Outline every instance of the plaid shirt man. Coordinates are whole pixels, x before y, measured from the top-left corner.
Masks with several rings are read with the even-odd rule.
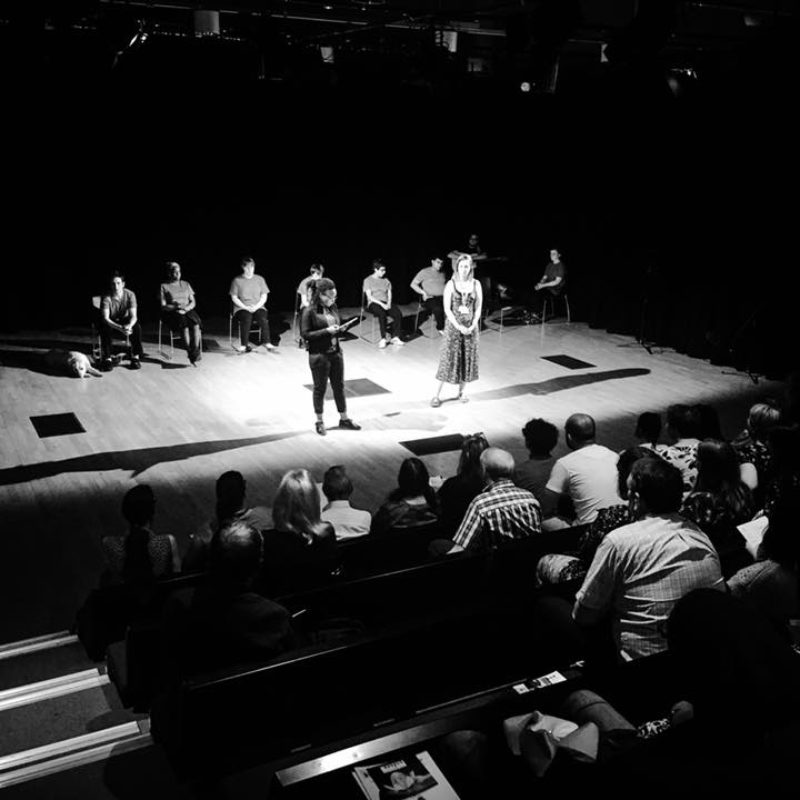
[[[531,492],[517,487],[508,478],[499,478],[472,500],[463,520],[454,538],[455,543],[465,549],[490,549],[499,545],[506,539],[516,539],[539,533],[541,529],[541,516],[539,503]]]

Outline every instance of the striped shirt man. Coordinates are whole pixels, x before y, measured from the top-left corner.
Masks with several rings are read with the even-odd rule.
[[[499,478],[472,500],[454,538],[454,542],[464,549],[477,550],[487,550],[502,544],[506,540],[523,538],[541,532],[541,516],[539,504],[532,493],[516,486],[507,478]]]

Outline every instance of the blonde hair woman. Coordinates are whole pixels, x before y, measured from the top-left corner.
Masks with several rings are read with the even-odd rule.
[[[313,587],[327,582],[337,570],[338,562],[334,527],[329,523],[321,520],[321,509],[319,492],[309,472],[304,469],[295,469],[284,473],[274,499],[272,511],[274,529],[264,533],[264,586],[259,587],[269,596]]]
[[[441,405],[440,394],[445,383],[455,384],[459,386],[458,400],[466,403],[465,384],[478,379],[478,351],[479,329],[483,300],[481,284],[474,277],[474,263],[471,256],[464,254],[458,258],[453,276],[445,286],[443,303],[446,317],[444,336],[441,347],[439,364],[436,377],[440,382],[435,395],[431,401],[433,408]]]

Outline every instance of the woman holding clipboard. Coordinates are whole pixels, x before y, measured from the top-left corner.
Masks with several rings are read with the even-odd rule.
[[[358,317],[341,324],[336,304],[337,291],[334,282],[327,278],[320,278],[313,283],[310,290],[310,303],[302,312],[300,329],[302,338],[306,342],[309,355],[309,364],[313,380],[313,404],[316,417],[315,429],[320,436],[327,435],[323,417],[324,398],[328,382],[330,382],[340,419],[339,429],[360,430],[360,426],[347,416],[344,386],[344,364],[339,337]]]

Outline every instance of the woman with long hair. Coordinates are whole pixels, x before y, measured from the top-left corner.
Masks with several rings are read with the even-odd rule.
[[[119,582],[135,584],[145,583],[180,572],[181,566],[177,543],[172,535],[156,535],[151,528],[155,510],[155,497],[151,487],[146,484],[140,484],[129,490],[123,499],[122,514],[129,526],[127,536],[108,536],[101,541],[107,567],[107,576],[110,582]]]
[[[313,587],[329,580],[337,568],[335,531],[331,524],[321,520],[321,505],[319,492],[307,469],[294,469],[284,473],[273,501],[272,510],[274,529],[264,532],[264,590],[273,594]]]
[[[483,432],[464,437],[456,475],[449,478],[440,487],[438,495],[441,511],[440,515],[442,535],[447,537],[454,535],[463,518],[470,503],[482,490],[485,482],[480,460],[481,453],[488,448],[489,444]]]
[[[393,530],[416,527],[435,523],[438,519],[438,502],[435,492],[431,487],[428,470],[419,458],[411,457],[402,462],[398,475],[398,484],[375,514],[372,521],[371,534],[383,534]]]
[[[465,387],[467,383],[477,380],[479,376],[478,358],[479,329],[483,300],[481,284],[474,277],[474,263],[471,256],[463,253],[456,262],[454,274],[445,286],[443,303],[446,317],[444,338],[441,345],[439,365],[436,376],[439,386],[431,402],[432,407],[441,407],[440,394],[445,383],[457,384],[459,388],[458,399],[462,402],[467,402]]]
[[[718,440],[708,439],[699,443],[697,449],[697,478],[694,490],[685,499],[680,513],[696,523],[708,536],[719,555],[723,576],[727,578],[740,568],[751,563],[752,559],[746,549],[746,541],[736,527],[751,519],[755,511],[751,491],[741,480],[739,461],[731,444]]]
[[[360,430],[360,426],[348,417],[344,388],[344,362],[338,334],[342,331],[336,302],[337,290],[333,281],[327,278],[320,278],[311,284],[309,305],[302,311],[300,328],[302,338],[307,344],[309,363],[313,381],[313,405],[316,416],[315,430],[321,436],[327,435],[323,418],[324,398],[329,380],[340,417],[339,429]]]

